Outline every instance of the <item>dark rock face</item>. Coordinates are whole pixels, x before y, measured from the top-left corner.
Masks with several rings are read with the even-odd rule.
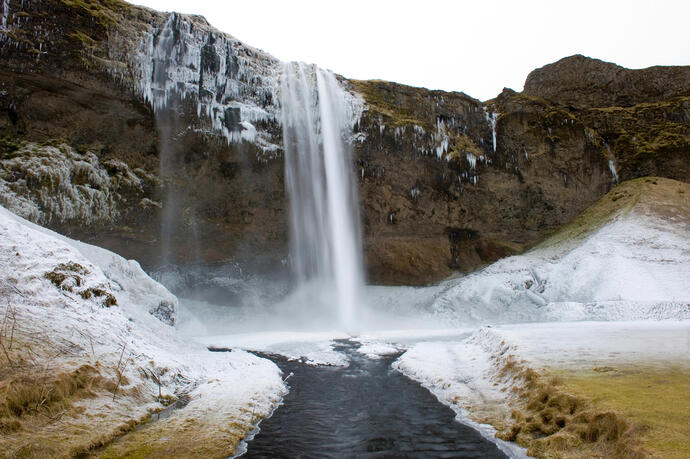
[[[75,165],[87,157],[102,179],[86,181],[73,171],[61,175],[68,184],[54,189],[57,197],[109,195],[108,211],[59,214],[39,202],[44,224],[77,238],[107,247],[154,270],[163,261],[171,263],[236,261],[246,268],[259,271],[282,269],[287,255],[287,203],[284,188],[281,128],[275,89],[280,62],[210,27],[201,17],[162,14],[114,0],[43,0],[10,3],[0,41],[0,201],[21,207],[22,199],[38,202],[35,194],[52,186],[46,178],[27,180],[26,151],[36,151],[48,167],[58,168],[57,147],[65,148]],[[341,80],[351,91],[361,94],[366,106],[353,134],[353,167],[359,186],[369,281],[390,284],[422,284],[437,281],[457,271],[468,271],[524,249],[577,215],[618,181],[650,174],[688,181],[689,171],[690,89],[687,66],[633,70],[576,55],[530,73],[523,94],[506,89],[496,99],[483,103],[464,94],[415,88],[382,81]]]
[[[519,252],[544,234],[568,221],[608,190],[613,182],[606,150],[588,137],[585,126],[566,111],[544,101],[535,101],[506,89],[495,101],[483,104],[460,93],[445,93],[381,82],[356,82],[355,87],[363,93],[368,106],[359,127],[368,137],[356,147],[370,278],[387,283],[414,283],[435,280],[456,270],[470,271],[501,257]]]
[[[105,247],[141,262],[146,269],[154,269],[162,262],[163,220],[168,220],[172,229],[167,235],[171,263],[224,260],[230,257],[261,268],[280,266],[286,252],[282,156],[268,155],[253,142],[244,141],[229,143],[227,138],[213,130],[213,119],[199,115],[195,98],[172,97],[167,107],[156,112],[151,101],[146,101],[139,90],[132,55],[140,54],[146,35],[165,30],[168,22],[172,23],[172,33],[182,49],[183,27],[209,28],[203,19],[192,17],[186,21],[117,1],[54,1],[11,2],[7,19],[8,29],[0,31],[0,134],[3,159],[11,159],[25,142],[37,143],[31,147],[67,145],[79,153],[94,153],[101,165],[120,160],[142,181],[139,187],[125,193],[113,183],[105,192],[119,193],[112,218],[94,219],[80,214],[68,219],[45,208],[46,219],[40,222],[76,238]],[[210,81],[221,60],[211,45],[213,33],[209,32],[196,66],[200,68],[198,81],[193,82],[201,99],[209,97],[216,81]],[[266,99],[260,85],[249,71],[239,77],[241,56],[231,55],[227,71],[239,79],[237,92],[244,96]],[[232,106],[222,113],[228,132],[244,131],[240,109]],[[271,120],[257,123],[279,140],[281,127]],[[151,80],[166,79],[166,69],[154,59]],[[20,176],[5,163],[6,176],[22,180]],[[84,192],[93,193],[93,184],[85,184]],[[117,171],[112,170],[110,179],[114,182]],[[152,41],[162,42],[160,32]],[[240,48],[239,53],[252,53]]]
[[[659,102],[677,97],[690,96],[690,66],[676,66],[672,67],[658,66],[637,70],[626,69],[615,64],[575,54],[533,71],[527,77],[523,90],[526,95],[540,97],[561,105],[569,105],[575,107],[607,107],[612,106],[627,107],[642,103],[652,103]]]

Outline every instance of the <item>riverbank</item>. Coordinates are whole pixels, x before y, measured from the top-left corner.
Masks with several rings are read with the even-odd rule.
[[[143,272],[136,262],[128,261],[103,249],[74,241],[30,223],[0,208],[0,325],[0,449],[2,457],[69,457],[80,455],[110,457],[200,457],[228,457],[260,417],[268,416],[286,391],[278,368],[271,362],[240,350],[220,355],[211,353],[203,346],[180,338],[173,325],[176,315],[177,299]],[[184,402],[165,419],[157,420],[157,414],[183,398]]]
[[[421,383],[463,417],[494,426],[497,437],[528,448],[527,454],[538,457],[649,457],[682,457],[687,447],[681,439],[687,438],[687,401],[682,400],[690,381],[690,359],[687,352],[687,338],[690,334],[690,321],[639,321],[635,322],[589,322],[546,324],[526,324],[482,328],[461,342],[429,342],[415,345],[394,364],[395,368]]]

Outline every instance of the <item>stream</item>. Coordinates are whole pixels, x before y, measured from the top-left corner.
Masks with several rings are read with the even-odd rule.
[[[347,355],[350,360],[349,367],[315,366],[273,355],[260,355],[273,360],[288,376],[289,392],[282,404],[271,417],[261,422],[259,432],[247,445],[247,451],[242,458],[331,458],[354,457],[389,458],[422,457],[427,458],[506,458],[505,454],[473,429],[456,421],[452,410],[438,401],[428,390],[391,368],[391,364],[399,355],[391,355],[375,360],[358,353],[359,343],[348,340],[336,341],[336,350]]]

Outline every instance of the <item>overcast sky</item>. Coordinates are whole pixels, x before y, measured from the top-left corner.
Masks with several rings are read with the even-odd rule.
[[[204,15],[212,25],[250,45],[264,50],[282,60],[296,60],[314,63],[350,78],[387,80],[434,89],[462,91],[478,99],[485,100],[495,97],[505,86],[520,91],[529,71],[566,56],[578,53],[612,62],[631,68],[642,68],[654,65],[690,65],[690,0],[624,1],[591,0],[565,1],[522,1],[358,0],[336,1],[320,0],[135,0],[131,2],[160,10]]]

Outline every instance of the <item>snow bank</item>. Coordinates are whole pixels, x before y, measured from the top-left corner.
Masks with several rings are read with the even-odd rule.
[[[393,368],[419,383],[436,396],[438,400],[453,409],[459,422],[469,425],[479,431],[484,437],[498,445],[500,449],[511,457],[518,458],[527,457],[525,450],[516,445],[494,438],[496,431],[491,425],[479,423],[472,419],[466,407],[470,406],[503,404],[505,395],[491,380],[493,369],[490,353],[469,338],[461,342],[424,342],[414,346],[393,363]]]
[[[666,365],[690,368],[690,356],[687,351],[690,321],[647,321],[619,322],[536,323],[481,328],[462,341],[447,341],[425,342],[414,345],[393,364],[394,368],[427,388],[442,402],[451,407],[457,414],[459,421],[473,426],[487,438],[498,443],[507,454],[514,457],[525,457],[525,450],[493,437],[496,431],[493,427],[475,422],[476,419],[499,419],[508,415],[512,407],[512,379],[500,377],[503,367],[510,359],[539,371],[604,368],[616,365]],[[492,415],[492,410],[504,414]]]
[[[347,366],[349,361],[346,355],[334,349],[334,340],[350,338],[347,333],[335,331],[319,332],[302,332],[275,331],[271,332],[262,332],[226,335],[197,338],[198,341],[211,348],[228,349],[238,348],[272,354],[282,355],[290,360],[300,360],[307,364],[318,365]]]
[[[124,395],[130,389],[141,395],[134,404],[124,396],[111,404],[99,404],[100,398],[86,402],[90,409],[80,416],[92,417],[87,422],[116,415],[118,404],[130,403],[124,414],[131,419],[139,419],[150,410],[161,409],[157,399],[160,390],[163,395],[187,395],[190,403],[170,419],[195,419],[202,417],[208,422],[219,416],[225,424],[234,419],[242,437],[252,427],[245,413],[251,406],[252,419],[270,414],[286,390],[279,369],[271,362],[240,350],[227,353],[210,353],[204,346],[180,339],[175,329],[164,322],[172,320],[177,299],[163,287],[148,277],[136,262],[126,260],[106,250],[72,240],[30,223],[0,207],[0,289],[3,299],[17,311],[18,337],[31,342],[39,356],[42,349],[51,354],[51,364],[64,371],[86,363],[95,364],[106,373],[117,371],[125,376],[120,390]],[[151,378],[149,374],[157,374],[161,387]],[[65,424],[74,421],[65,415]]]
[[[525,254],[500,260],[481,271],[460,279],[437,298],[432,307],[434,315],[457,324],[571,320],[688,319],[690,314],[690,239],[687,232],[680,227],[652,217],[632,213],[601,228],[573,247],[563,244],[538,248]]]

